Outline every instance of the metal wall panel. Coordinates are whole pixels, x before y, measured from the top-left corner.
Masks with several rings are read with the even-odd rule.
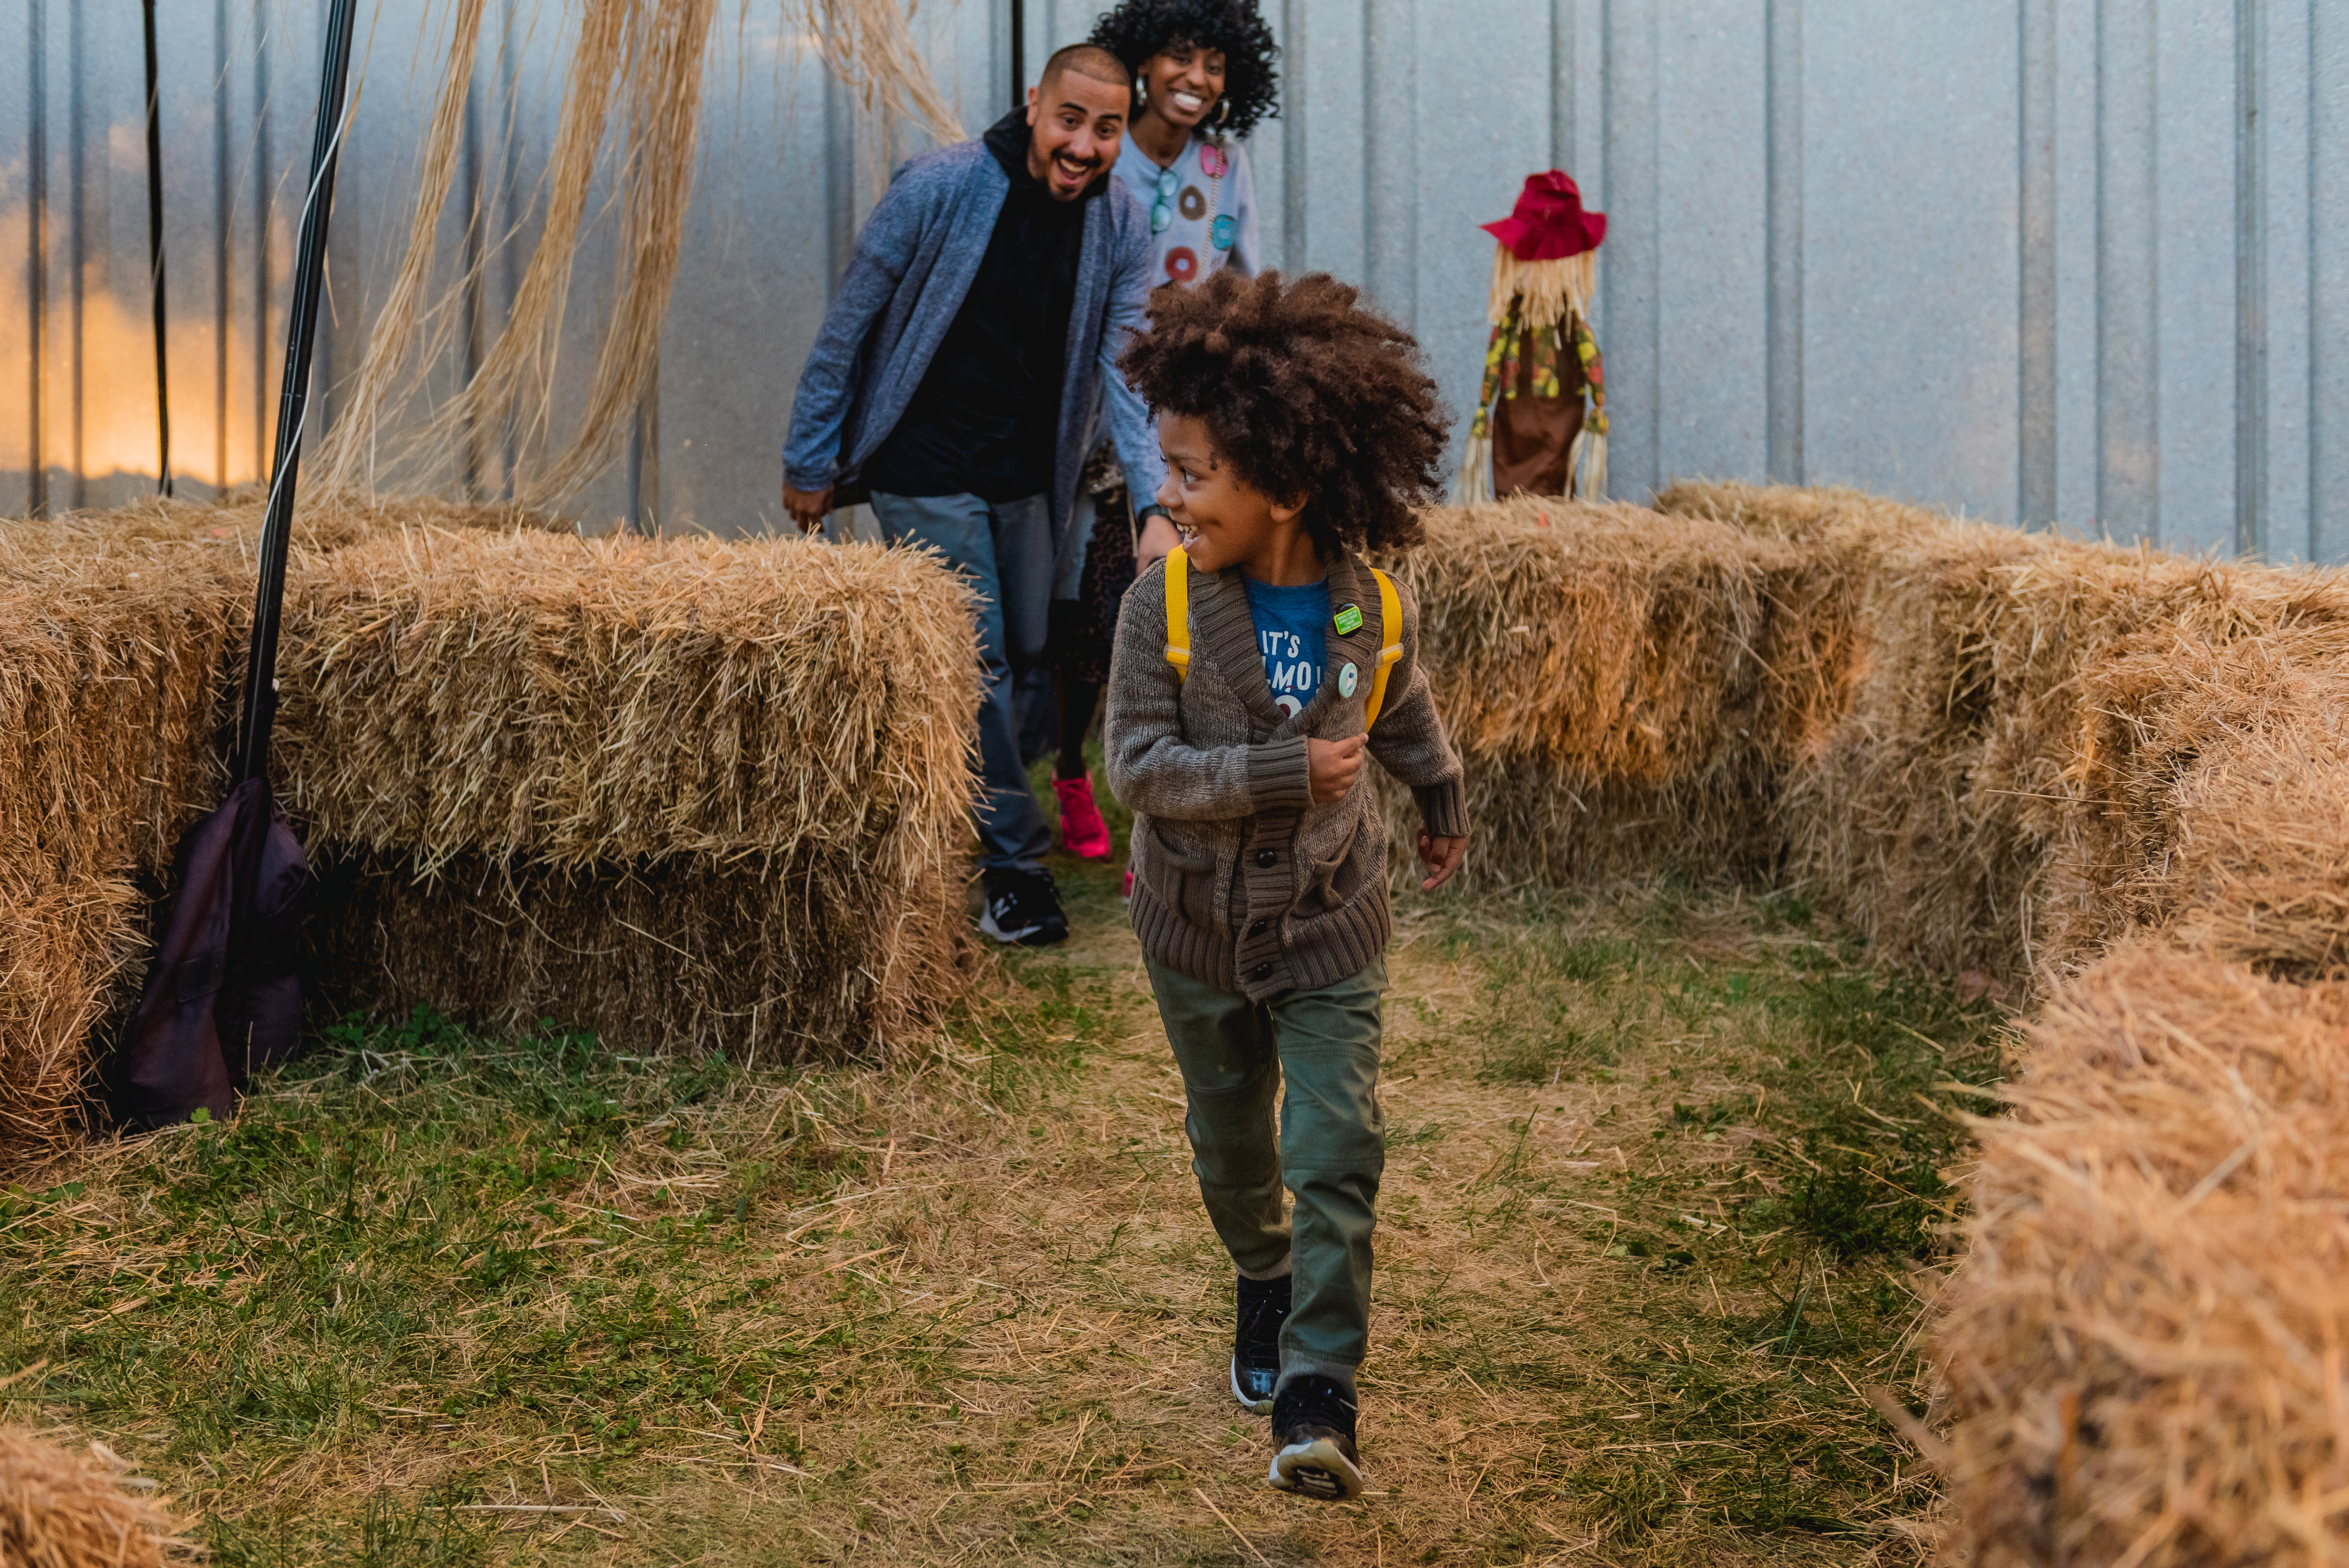
[[[1262,0],[1288,50],[1284,112],[1251,147],[1270,259],[1349,276],[1419,333],[1449,399],[1464,413],[1480,377],[1490,243],[1475,224],[1506,212],[1525,173],[1557,163],[1611,216],[1595,325],[1609,366],[1614,488],[1630,499],[1685,475],[1848,482],[1989,518],[2288,558],[2349,558],[2349,0],[1992,0],[1960,7],[1869,0]],[[726,531],[776,526],[777,449],[795,374],[864,212],[912,139],[863,115],[771,9],[722,22],[690,230],[637,461],[615,463],[574,504],[595,527],[632,511]],[[0,510],[114,504],[143,491],[154,469],[137,7],[124,0],[0,0]],[[323,0],[175,0],[162,7],[175,460],[191,489],[253,480],[265,447]],[[353,369],[399,257],[448,13],[440,0],[372,0],[363,8],[365,81],[337,204],[323,377]],[[527,242],[571,29],[544,0],[492,0],[460,192]],[[967,128],[978,130],[1011,101],[1009,0],[929,1],[916,26]],[[517,268],[492,256],[475,296],[476,347],[459,321],[413,377],[419,408],[449,392],[504,315]],[[1106,0],[1027,0],[1026,65],[1081,35]],[[605,191],[574,297],[604,298],[616,256]],[[460,275],[465,225],[453,212],[440,229],[441,279]],[[595,324],[583,318],[562,346],[568,363],[593,361]],[[475,482],[496,489],[507,455],[476,451]],[[558,433],[579,413],[574,377],[551,411]]]

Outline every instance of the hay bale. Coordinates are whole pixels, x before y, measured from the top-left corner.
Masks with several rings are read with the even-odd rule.
[[[12,1155],[36,1154],[62,1142],[78,1121],[94,1064],[89,1047],[90,1031],[107,1010],[112,986],[139,946],[140,894],[130,882],[118,878],[81,878],[26,891],[0,888],[0,1150]]]
[[[960,901],[979,674],[968,591],[923,553],[788,541],[611,540],[424,529],[368,540],[320,558],[288,592],[276,773],[316,858],[331,866],[320,923],[320,983],[371,1007],[432,1006],[499,1023],[554,1016],[632,1045],[828,1054],[872,1052],[932,1018],[957,994],[967,964]]]
[[[2067,952],[2090,954],[2134,929],[2163,930],[2191,950],[2288,979],[2339,978],[2349,967],[2349,641],[2340,627],[2313,624],[2215,647],[2180,639],[2114,662],[2084,683],[2089,723],[2078,769],[2085,795],[2115,804],[2085,820],[2056,870],[2062,906],[2074,916],[2063,937]]]
[[[2033,1026],[2031,1071],[2007,1093],[2013,1115],[1982,1123],[1969,1254],[1944,1292],[1933,1342],[1954,1424],[1944,1468],[1958,1517],[1945,1553],[1981,1568],[2061,1562],[2201,1565],[2337,1560],[2349,1547],[2341,1501],[2349,1483],[2349,1405],[2344,1405],[2343,1322],[2349,1316],[2349,1231],[2342,1206],[2340,1130],[2349,1116],[2349,987],[2279,985],[2240,968],[2137,944],[2061,987]]]
[[[140,888],[159,886],[181,832],[223,793],[264,497],[246,490],[216,504],[152,500],[110,512],[0,522],[0,1157],[40,1152],[70,1132],[92,1068],[92,1027],[109,1011],[116,982],[135,977],[146,913]],[[330,498],[305,506],[297,521],[293,573],[357,540],[428,526],[544,529],[551,521],[505,506],[463,507],[432,500],[372,504]]]
[[[1829,553],[1848,590],[1858,642],[1848,710],[1819,753],[1784,781],[1776,814],[1789,868],[1868,933],[1886,959],[1949,972],[1979,969],[2023,990],[2042,966],[2076,967],[2127,923],[2109,834],[2136,783],[2096,760],[2100,726],[2112,758],[2105,678],[2150,647],[2213,651],[2287,630],[2304,636],[2349,627],[2349,579],[2339,573],[2217,562],[1964,522],[1852,491],[1685,483],[1665,492],[1658,505]]]
[[[1526,499],[1426,513],[1427,544],[1394,566],[1421,603],[1423,645],[1440,708],[1464,764],[1474,837],[1467,873],[1488,885],[1648,871],[1666,863],[1749,863],[1767,852],[1757,834],[1777,780],[1839,712],[1851,639],[1832,568],[1820,556],[1720,523],[1661,516],[1637,507]],[[1408,875],[1415,823],[1402,791],[1388,791],[1398,877]]]
[[[25,889],[54,880],[167,870],[180,831],[219,799],[250,605],[264,496],[247,490],[219,504],[151,500],[109,512],[0,522],[0,885]],[[291,574],[298,581],[309,562],[360,539],[420,527],[545,528],[549,520],[503,505],[465,507],[441,501],[366,502],[336,498],[305,506],[297,521]]]
[[[130,1476],[132,1468],[99,1443],[79,1452],[58,1447],[20,1429],[0,1429],[0,1568],[160,1568],[164,1562],[194,1556],[166,1506],[141,1492],[145,1485]]]
[[[735,864],[702,856],[565,868],[503,865],[469,855],[420,878],[409,863],[348,853],[330,845],[317,861],[322,883],[306,934],[314,956],[306,967],[317,1004],[330,1010],[398,1014],[419,1005],[498,1030],[533,1030],[547,1017],[624,1047],[727,1052],[749,1063],[885,1053],[935,1021],[968,986],[975,967],[957,879],[942,879],[906,896],[885,896],[848,860],[815,856]]]

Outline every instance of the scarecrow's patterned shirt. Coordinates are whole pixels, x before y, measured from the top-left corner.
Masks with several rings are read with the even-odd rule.
[[[1515,303],[1503,321],[1494,327],[1488,344],[1485,377],[1471,430],[1474,437],[1489,435],[1491,414],[1498,397],[1516,398],[1523,385],[1537,397],[1557,398],[1567,395],[1560,374],[1569,341],[1580,380],[1588,388],[1592,409],[1584,428],[1596,436],[1607,433],[1602,360],[1587,323],[1578,314],[1569,312],[1564,324],[1527,329],[1521,323],[1519,308]]]

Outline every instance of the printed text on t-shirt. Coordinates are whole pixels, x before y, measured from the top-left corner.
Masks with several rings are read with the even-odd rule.
[[[1323,673],[1320,665],[1305,656],[1305,641],[1294,633],[1277,628],[1258,632],[1259,645],[1275,702],[1284,715],[1294,715],[1309,704]]]

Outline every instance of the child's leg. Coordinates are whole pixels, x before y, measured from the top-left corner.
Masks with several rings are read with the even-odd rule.
[[[1383,1168],[1383,1130],[1376,1097],[1385,965],[1381,956],[1357,975],[1330,986],[1286,994],[1270,1004],[1269,1014],[1287,1088],[1281,1109],[1279,1167],[1294,1198],[1293,1305],[1281,1336],[1281,1384],[1308,1373],[1331,1377],[1351,1395],[1354,1371],[1365,1356],[1371,1284],[1374,1203]]]
[[[1194,1153],[1194,1168],[1211,1222],[1240,1272],[1257,1278],[1277,1277],[1289,1267],[1290,1236],[1282,1204],[1282,1170],[1272,1115],[1280,1064],[1265,1012],[1245,997],[1182,976],[1153,962],[1147,965],[1163,1022],[1185,1081],[1187,1103],[1185,1127]]]

